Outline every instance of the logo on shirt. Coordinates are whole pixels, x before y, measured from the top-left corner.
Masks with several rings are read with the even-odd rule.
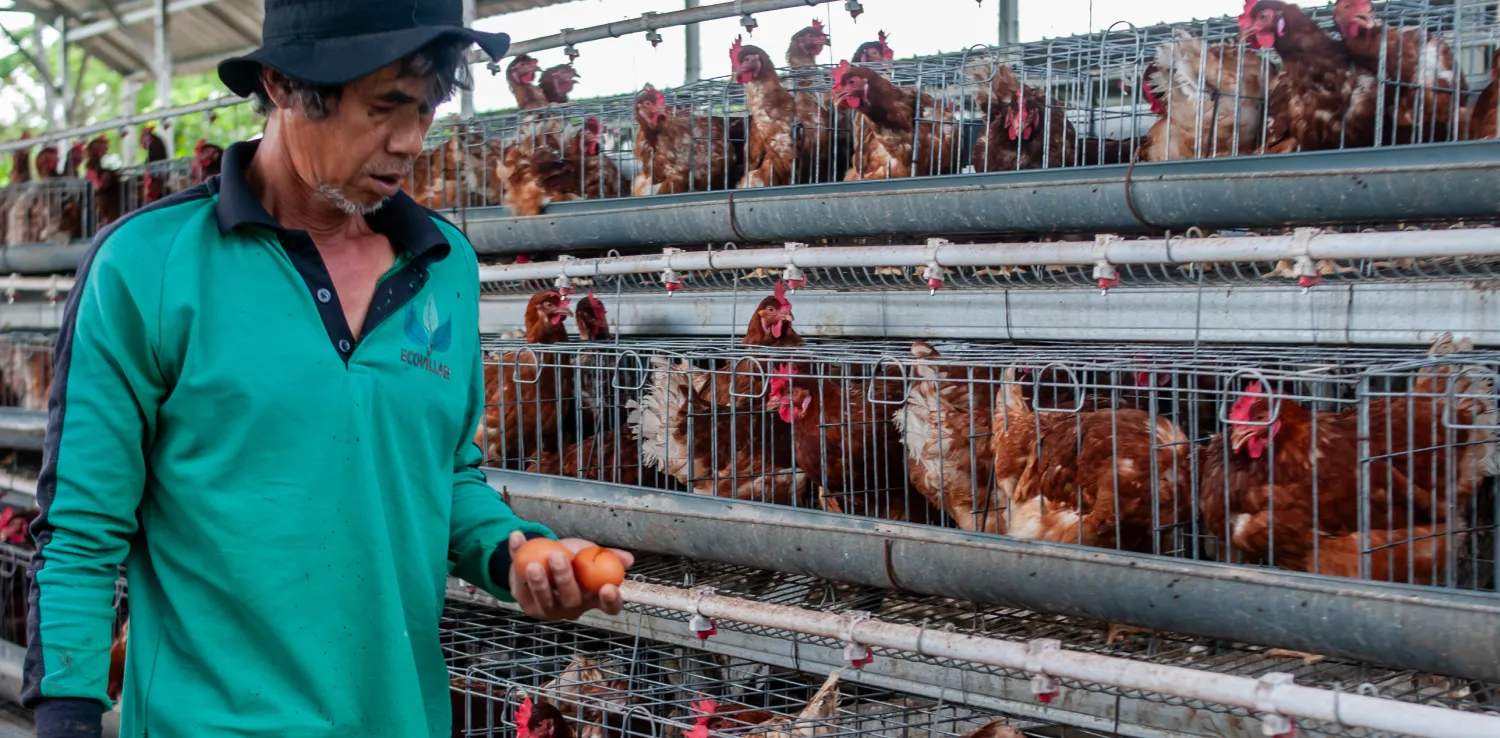
[[[412,366],[424,369],[448,380],[451,371],[448,366],[433,358],[433,354],[446,352],[452,345],[452,331],[451,316],[445,320],[440,320],[437,306],[434,298],[430,293],[419,318],[414,304],[408,304],[405,310],[404,330],[408,340],[420,346],[419,350],[403,349],[401,353],[402,361]]]

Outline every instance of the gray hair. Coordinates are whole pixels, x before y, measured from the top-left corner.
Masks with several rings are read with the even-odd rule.
[[[427,77],[426,103],[434,108],[451,98],[457,89],[472,90],[473,77],[465,56],[472,41],[444,37],[435,40],[400,61],[400,77]],[[315,85],[291,79],[276,72],[271,78],[279,90],[289,98],[293,109],[300,108],[307,117],[314,120],[326,118],[336,106],[342,91],[340,86]],[[264,118],[277,106],[259,81],[253,93],[252,110]]]

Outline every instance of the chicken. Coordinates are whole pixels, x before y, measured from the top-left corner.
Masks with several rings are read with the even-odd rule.
[[[84,202],[81,193],[68,182],[68,188],[52,188],[44,190],[42,198],[33,205],[31,224],[35,232],[34,241],[62,245],[83,237],[83,212]],[[50,146],[43,148],[37,158],[38,179],[44,181],[76,177],[77,162],[83,157],[83,146],[77,142],[70,148],[68,156],[69,166],[57,169],[57,150]]]
[[[748,732],[744,729],[765,724],[777,719],[776,715],[766,710],[755,709],[741,704],[728,703],[706,698],[692,703],[691,708],[694,720],[693,727],[681,733],[686,738],[707,738],[712,734]]]
[[[528,696],[516,710],[517,730],[517,738],[576,738],[586,738],[589,726],[585,726],[583,734],[576,734],[572,726],[559,708],[547,702],[541,701],[533,703]],[[595,731],[594,736],[600,735]]]
[[[542,88],[533,84],[539,65],[535,59],[524,53],[513,58],[506,70],[506,81],[521,110],[530,110],[544,107],[549,103]]]
[[[15,246],[29,242],[33,234],[31,223],[32,210],[40,196],[35,187],[26,186],[31,180],[31,161],[30,150],[23,148],[12,154],[12,165],[10,179],[11,190],[7,194],[5,221],[6,246]],[[29,132],[22,137],[29,138]]]
[[[484,369],[486,404],[483,422],[476,432],[476,440],[489,459],[506,462],[537,458],[541,452],[558,451],[575,422],[572,405],[574,375],[566,356],[533,349],[506,352],[494,363],[486,362]],[[533,294],[525,311],[526,342],[535,346],[567,341],[567,331],[562,322],[571,315],[567,298],[554,290]]]
[[[1358,434],[1360,408],[1315,412],[1252,381],[1230,410],[1228,428],[1200,451],[1200,506],[1206,531],[1225,537],[1235,550],[1286,569],[1350,577],[1359,577],[1362,559],[1368,562],[1370,579],[1431,584],[1444,580],[1448,547],[1463,540],[1462,520],[1450,518],[1449,509],[1464,513],[1479,481],[1494,474],[1494,441],[1458,446],[1455,442],[1471,438],[1450,425],[1492,424],[1495,416],[1494,390],[1488,379],[1443,366],[1423,368],[1413,379],[1410,398],[1367,397],[1368,456],[1362,458]],[[1368,559],[1359,543],[1362,530],[1368,535]],[[1361,466],[1368,481],[1367,497],[1360,490]]]
[[[1492,57],[1490,65],[1490,81],[1474,101],[1467,128],[1467,138],[1473,140],[1491,139],[1497,137],[1497,120],[1500,120],[1500,48],[1497,48]]]
[[[1384,143],[1415,143],[1453,140],[1461,117],[1465,85],[1451,48],[1436,34],[1417,26],[1388,27],[1377,18],[1369,0],[1335,0],[1333,12],[1335,22],[1352,59],[1363,70],[1375,75],[1385,88],[1384,129],[1381,136]],[[1382,52],[1386,55],[1384,69],[1380,68]]]
[[[801,347],[806,341],[795,331],[792,305],[786,294],[785,281],[777,281],[773,295],[763,299],[753,311],[741,341],[741,345],[780,348]],[[765,374],[773,355],[761,352],[750,352],[742,358],[725,360],[708,381],[712,383],[711,393],[717,404],[727,407],[732,406],[741,411],[749,411],[750,398],[763,396],[761,375]]]
[[[964,72],[974,88],[975,113],[986,117],[985,135],[974,143],[970,159],[976,172],[993,172],[1015,170],[1018,166],[1018,143],[1010,137],[1006,117],[1020,94],[1021,84],[1008,64],[979,60],[968,65]]]
[[[537,701],[531,721],[537,722],[536,715],[546,708],[553,708],[555,715],[549,711],[547,717],[557,725],[564,725],[569,721],[576,723],[573,732],[579,738],[637,738],[654,735],[652,720],[631,709],[630,683],[625,679],[606,672],[596,660],[575,654],[560,676],[539,688],[540,693],[547,696],[556,695],[556,708],[544,701]],[[546,734],[537,734],[533,727],[535,738],[547,738]],[[568,738],[555,733],[554,738]]]
[[[925,93],[895,85],[873,70],[865,67],[853,67],[845,60],[833,72],[833,99],[835,104],[853,111],[857,147],[853,154],[853,165],[843,178],[847,181],[896,178],[952,173],[957,160],[957,130],[950,110]]]
[[[169,155],[163,140],[154,133],[154,126],[146,125],[141,129],[140,144],[147,154],[142,183],[140,203],[147,204],[160,200],[169,193],[162,168],[152,166],[167,160]]]
[[[600,140],[605,131],[598,119],[589,116],[575,132],[565,135],[557,148],[549,144],[538,145],[528,151],[522,146],[512,146],[506,152],[504,168],[507,173],[506,185],[502,202],[517,216],[539,215],[552,202],[619,197],[620,172],[613,160],[602,153]]]
[[[450,678],[450,695],[452,718],[451,738],[469,738],[473,736],[496,735],[504,724],[504,715],[506,708],[506,690],[487,683],[454,676]],[[530,706],[523,702],[517,709],[517,726],[529,730],[530,718],[522,720],[521,710]]]
[[[827,124],[828,111],[810,95],[803,96],[814,103],[799,107],[799,99],[785,89],[769,55],[759,47],[743,45],[741,37],[737,37],[730,53],[734,81],[744,86],[750,115],[749,138],[744,174],[736,186],[746,188],[808,183],[817,181],[832,150],[832,127]]]
[[[997,533],[1001,531],[1001,512],[995,504],[992,487],[994,457],[990,440],[995,396],[990,389],[993,371],[941,362],[942,356],[926,342],[913,343],[910,353],[921,361],[911,365],[914,376],[908,387],[904,406],[897,408],[892,420],[906,449],[907,467],[911,485],[964,530]]]
[[[0,386],[3,386],[5,405],[35,410],[46,410],[54,378],[53,350],[39,350],[36,344],[14,342],[0,353]]]
[[[900,399],[900,377],[893,367],[886,367],[884,376],[867,383],[858,378],[818,378],[806,376],[792,363],[778,364],[770,383],[767,408],[776,412],[782,422],[792,426],[796,466],[825,492],[824,507],[862,516],[925,524],[938,524],[942,516],[919,491],[906,484],[905,454],[891,418]]]
[[[831,39],[825,31],[821,21],[815,19],[810,26],[804,28],[793,35],[785,57],[789,66],[803,69],[817,66],[817,59],[828,45]],[[799,82],[798,87],[811,86],[811,81]]]
[[[796,717],[782,717],[761,724],[756,731],[758,738],[816,738],[833,735],[840,731],[829,722],[837,716],[841,699],[838,683],[843,669],[834,669],[821,686]]]
[[[1209,44],[1180,28],[1174,41],[1160,45],[1143,81],[1143,91],[1154,113],[1161,116],[1160,125],[1153,127],[1146,135],[1141,156],[1142,161],[1164,161],[1252,154],[1261,146],[1268,89],[1267,80],[1274,78],[1275,68],[1267,70],[1258,54],[1242,54],[1239,42],[1231,41]]]
[[[539,85],[544,97],[549,104],[564,104],[568,102],[570,95],[581,76],[571,64],[562,64],[550,68],[542,73]]]
[[[631,188],[635,196],[727,189],[743,175],[741,148],[736,142],[744,140],[743,119],[735,119],[727,123],[721,116],[680,115],[668,112],[664,95],[648,83],[636,99],[635,112],[638,125],[634,152],[640,168]]]
[[[987,724],[964,738],[1025,738],[1024,734],[1017,728],[1012,725],[1010,719],[1000,719]]]
[[[995,494],[999,505],[1008,511],[1013,505],[1019,483],[1030,461],[1035,457],[1037,438],[1057,423],[1069,418],[1068,414],[1056,412],[1036,412],[1027,401],[1015,367],[1009,367],[1002,373],[1001,387],[998,391],[991,427],[993,432],[991,443],[994,458]],[[999,532],[1005,532],[1005,521],[1001,521]]]
[[[851,58],[851,62],[855,64],[874,64],[887,63],[894,60],[894,52],[887,42],[888,36],[883,30],[878,32],[877,40],[863,43],[856,50]]]
[[[223,149],[217,145],[209,143],[204,139],[200,138],[195,145],[190,182],[194,184],[201,183],[212,177],[220,174],[222,165]]]
[[[1014,105],[1004,115],[1007,138],[1017,146],[1017,167],[1024,170],[1067,166],[1088,162],[1078,160],[1082,150],[1076,131],[1055,98],[1050,100],[1048,94],[1042,89],[1024,85]],[[1045,128],[1047,135],[1036,135]]]
[[[1279,0],[1257,0],[1238,18],[1242,36],[1253,48],[1274,48],[1283,64],[1270,96],[1267,114],[1271,117],[1264,150],[1267,154],[1361,147],[1373,145],[1378,89],[1374,75],[1355,62],[1345,44],[1334,40],[1300,9]]]
[[[771,416],[760,407],[726,408],[715,401],[709,374],[694,371],[689,361],[669,362],[666,357],[651,357],[651,381],[640,401],[627,401],[627,425],[641,445],[640,453],[644,462],[699,494],[795,506],[802,501],[809,477],[794,465],[792,447],[783,430],[776,427]]]
[[[96,214],[95,225],[96,230],[106,227],[120,217],[122,206],[122,195],[119,174],[116,170],[105,169],[101,160],[109,151],[109,143],[107,138],[102,134],[87,144],[86,175],[90,182]]]
[[[1132,408],[1110,408],[1067,414],[1049,424],[1036,440],[1036,447],[1011,496],[1007,532],[1014,537],[1157,554],[1171,545],[1163,536],[1191,519],[1191,445],[1188,437],[1167,418]]]

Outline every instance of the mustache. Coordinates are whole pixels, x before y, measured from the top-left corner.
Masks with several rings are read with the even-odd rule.
[[[415,156],[395,162],[385,162],[366,165],[360,172],[364,175],[401,178],[410,174],[414,170]]]

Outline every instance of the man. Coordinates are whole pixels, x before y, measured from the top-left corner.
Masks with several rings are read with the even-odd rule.
[[[463,53],[474,42],[498,60],[509,38],[463,29],[460,0],[266,0],[263,49],[220,65],[221,80],[237,95],[253,95],[267,119],[263,139],[229,147],[219,177],[130,215],[96,237],[65,306],[41,477],[23,703],[35,710],[39,738],[100,735],[118,564],[127,564],[131,619],[120,734],[158,738],[256,737],[447,736],[451,727],[447,675],[437,630],[449,571],[542,618],[571,619],[594,607],[614,615],[622,605],[617,588],[583,594],[559,554],[516,581],[510,555],[527,537],[552,535],[545,527],[517,519],[477,470],[481,452],[472,440],[483,409],[476,256],[459,230],[399,192],[440,102],[469,81]]]

